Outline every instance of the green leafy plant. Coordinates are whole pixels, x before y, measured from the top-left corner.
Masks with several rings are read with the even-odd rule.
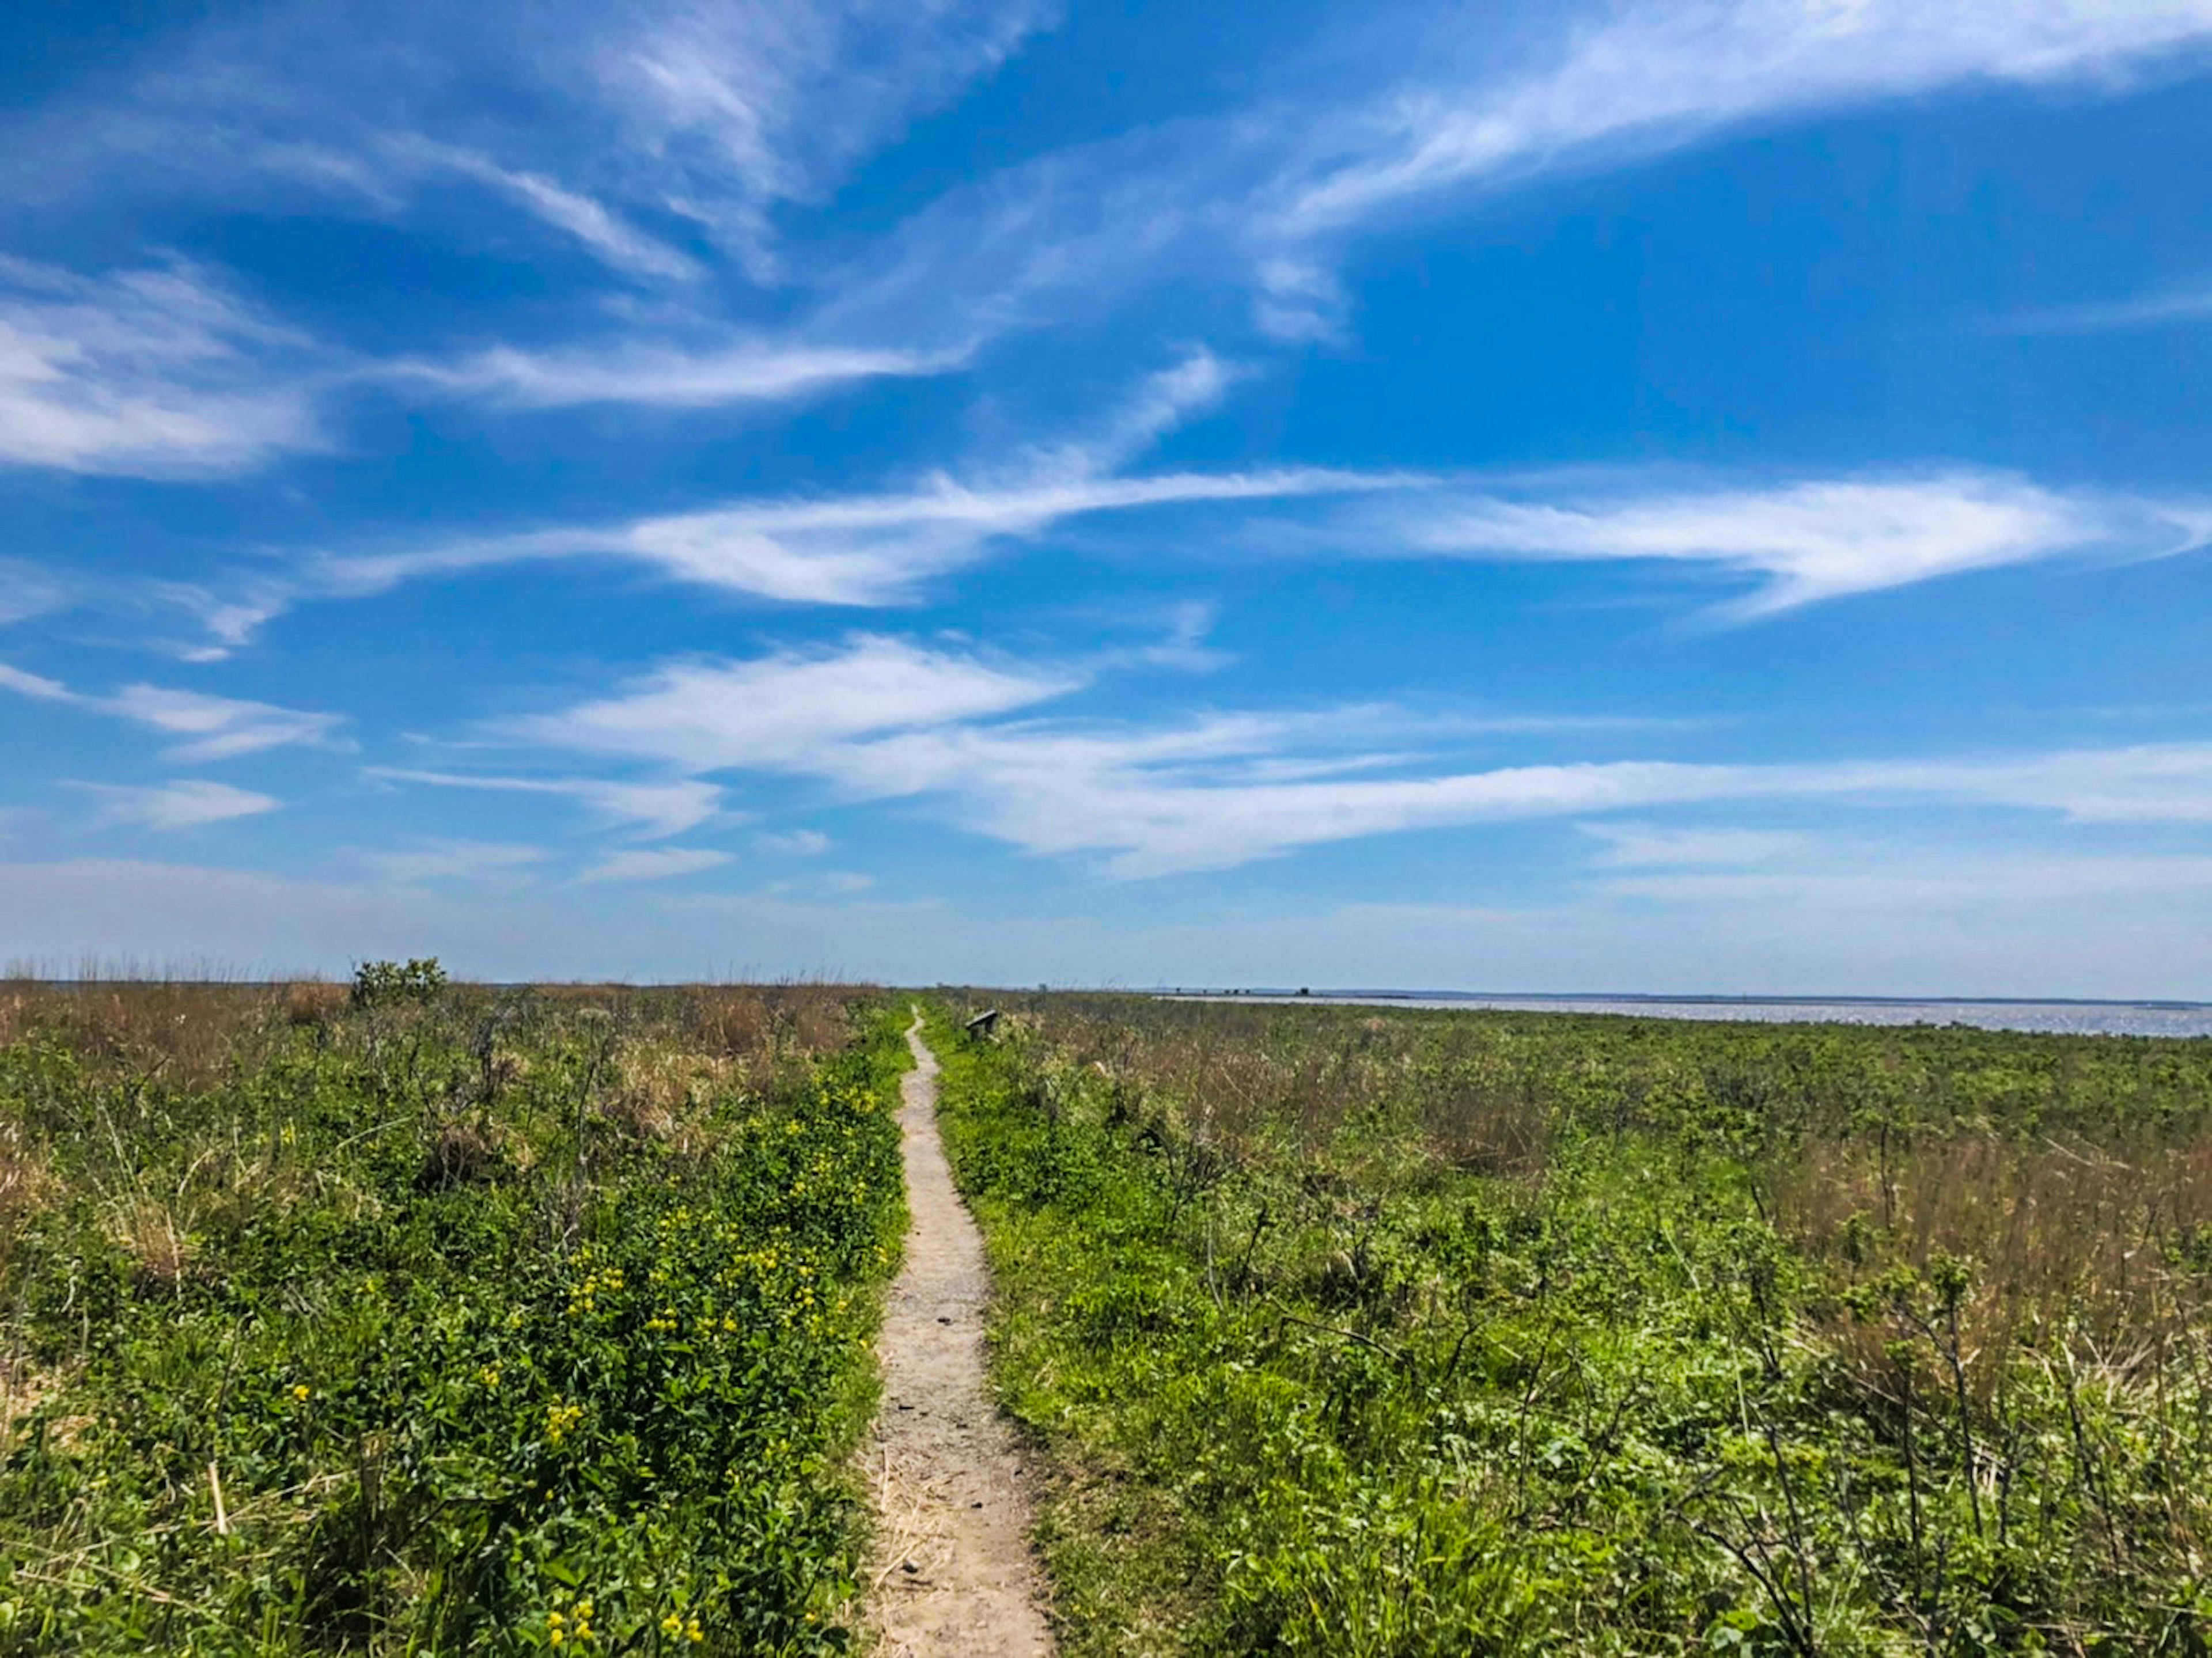
[[[404,1003],[423,1004],[433,1000],[448,984],[448,975],[436,957],[410,959],[404,963],[387,960],[363,962],[355,968],[350,999],[356,1007],[364,1008]]]

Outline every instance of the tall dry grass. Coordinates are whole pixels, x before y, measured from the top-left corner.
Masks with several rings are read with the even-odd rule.
[[[2212,1139],[2101,1147],[1972,1135],[1918,1144],[1889,1163],[1853,1142],[1815,1142],[1777,1169],[1771,1189],[1774,1218],[1782,1231],[1844,1284],[1875,1284],[1902,1266],[1926,1275],[1943,1262],[1956,1262],[1967,1281],[1956,1313],[1960,1357],[1976,1397],[1986,1400],[2008,1361],[2022,1351],[2057,1353],[2122,1378],[2148,1375],[2212,1327]],[[1873,1353],[1883,1337],[1839,1315],[1831,1321],[1830,1336],[1869,1377],[1882,1372]]]

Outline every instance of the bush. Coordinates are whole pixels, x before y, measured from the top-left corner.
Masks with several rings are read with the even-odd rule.
[[[427,1004],[435,999],[448,983],[448,976],[437,958],[412,958],[403,963],[388,960],[365,962],[356,967],[350,997],[354,1006],[367,1008],[398,1003]]]

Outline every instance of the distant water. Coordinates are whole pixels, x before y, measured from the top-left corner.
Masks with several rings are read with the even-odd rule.
[[[1710,1021],[1819,1022],[1890,1026],[1956,1023],[1986,1029],[2050,1033],[2212,1037],[2212,1004],[2078,1001],[1913,1000],[1880,999],[1655,998],[1345,993],[1298,996],[1271,992],[1228,997],[1200,993],[1206,999],[1447,1009],[1489,1009],[1522,1011],[1590,1013]]]

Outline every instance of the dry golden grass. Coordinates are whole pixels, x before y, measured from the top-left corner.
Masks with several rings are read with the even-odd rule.
[[[103,981],[59,985],[17,980],[0,989],[0,1045],[41,1033],[70,1050],[97,1077],[144,1083],[158,1078],[169,1089],[204,1088],[221,1080],[239,1042],[263,1027],[281,994],[278,987],[195,981]]]
[[[112,1227],[114,1241],[132,1263],[133,1275],[141,1288],[160,1291],[174,1291],[191,1273],[195,1246],[190,1229],[190,1216],[181,1206],[144,1193],[133,1193],[117,1206]]]
[[[1886,1170],[1862,1148],[1816,1141],[1790,1162],[1773,1185],[1776,1219],[1811,1254],[1870,1273],[1900,1262],[1923,1269],[1942,1255],[1965,1260],[1974,1268],[1976,1299],[2013,1326],[2027,1328],[2066,1316],[2103,1335],[2136,1325],[2173,1301],[2212,1294],[2202,1274],[2179,1266],[2178,1258],[2212,1233],[2212,1142],[2143,1148],[2128,1152],[2048,1144],[2024,1145],[1975,1135],[1917,1146]]]
[[[287,1023],[295,1027],[319,1027],[330,1025],[346,1008],[349,998],[347,987],[322,980],[298,981],[284,987],[283,1004],[283,1015]]]

